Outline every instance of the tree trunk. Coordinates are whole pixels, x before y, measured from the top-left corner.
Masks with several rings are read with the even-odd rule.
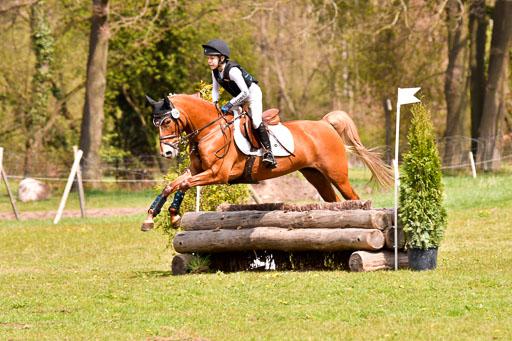
[[[392,224],[389,220],[387,214],[381,211],[369,210],[324,211],[315,210],[306,212],[264,211],[215,212],[188,212],[183,215],[181,223],[185,231],[200,230],[227,229],[235,229],[261,227],[304,228],[363,228],[383,230]]]
[[[512,37],[512,1],[508,0],[497,0],[495,5],[493,19],[493,26],[487,84],[484,102],[482,119],[479,130],[479,136],[485,140],[479,151],[479,159],[484,162],[484,170],[491,171],[495,168],[496,162],[492,161],[495,156],[496,140],[499,129],[499,125],[500,87],[505,76],[504,71],[504,66],[508,61],[508,51]]]
[[[93,15],[91,21],[91,28],[87,69],[86,94],[82,120],[81,133],[79,145],[84,154],[83,160],[84,172],[86,178],[97,178],[101,177],[101,171],[99,168],[99,155],[101,144],[104,113],[103,109],[106,84],[106,80],[108,45],[110,35],[108,25],[109,0],[93,0]]]
[[[497,120],[498,124],[498,128],[497,132],[496,143],[493,156],[494,161],[494,168],[497,169],[501,168],[501,154],[503,150],[504,145],[503,141],[503,137],[505,129],[504,126],[505,122],[506,108],[508,92],[508,63],[509,62],[505,62],[503,66],[503,74],[506,76],[502,78],[501,84],[499,87],[499,97],[498,118]],[[505,60],[508,61],[510,53],[507,49]]]
[[[465,13],[467,12],[465,8],[464,2],[456,0],[449,0],[447,4],[448,36],[448,64],[445,81],[445,94],[447,106],[447,113],[445,137],[461,136],[465,135],[465,126],[467,111],[467,99],[468,83],[467,70],[468,48],[468,30]],[[456,158],[463,153],[452,140],[447,139],[445,144],[444,165],[451,165],[461,161]]]
[[[51,64],[53,59],[54,49],[54,40],[53,33],[46,17],[45,5],[45,1],[40,1],[31,5],[30,18],[32,47],[36,58],[35,71],[32,81],[32,92],[29,112],[26,114],[24,122],[27,139],[26,140],[26,149],[27,153],[25,158],[24,171],[25,175],[29,175],[33,167],[33,153],[37,152],[43,147],[44,141],[43,128],[48,119],[48,104],[51,93],[52,83],[52,75]]]
[[[478,133],[481,120],[485,93],[486,80],[485,73],[485,59],[487,36],[486,34],[488,23],[486,15],[486,9],[485,0],[472,0],[470,8],[470,20],[469,24],[470,38],[470,75],[471,121],[471,138],[473,139],[471,147],[473,153],[476,157],[478,150],[478,144],[476,140],[480,137]]]
[[[298,251],[330,251],[353,250],[380,250],[384,245],[384,237],[381,231],[372,229],[295,229],[289,230],[284,228],[266,227],[259,227],[250,229],[234,230],[223,229],[219,230],[185,231],[180,232],[174,237],[173,244],[176,251],[182,253],[191,253],[195,252],[208,253],[240,251],[263,250]]]

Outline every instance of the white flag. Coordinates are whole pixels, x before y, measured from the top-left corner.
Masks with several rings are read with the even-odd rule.
[[[420,102],[420,100],[413,95],[420,89],[422,88],[418,87],[416,88],[398,88],[398,99],[397,104],[400,105],[413,103]]]

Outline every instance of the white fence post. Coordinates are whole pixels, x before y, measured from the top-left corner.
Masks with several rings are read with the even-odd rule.
[[[477,177],[476,173],[476,169],[475,165],[474,158],[472,151],[469,151],[469,157],[471,165],[472,170],[473,178],[475,178]]]
[[[83,150],[78,150],[75,156],[75,159],[70,172],[61,202],[56,216],[54,220],[54,224],[56,224],[60,221],[69,193],[70,192],[74,177],[75,177],[79,164],[83,154]]]
[[[14,213],[17,220],[19,220],[19,217],[13,196],[9,185],[7,176],[3,168],[3,147],[0,147],[0,169],[1,177],[2,177],[9,195],[12,208]]]
[[[79,164],[77,171],[77,179],[79,198],[80,202],[81,214],[82,218],[86,218],[85,203],[84,192],[83,188],[82,177],[81,168]],[[74,155],[75,159],[78,151],[78,147],[77,146],[73,146]]]

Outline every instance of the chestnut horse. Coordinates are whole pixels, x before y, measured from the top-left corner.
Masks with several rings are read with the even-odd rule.
[[[389,187],[393,180],[393,172],[380,158],[378,154],[365,148],[361,143],[356,126],[348,114],[342,111],[332,111],[318,121],[301,120],[282,123],[291,131],[295,145],[293,155],[277,158],[277,168],[271,169],[264,166],[260,157],[256,157],[253,166],[244,172],[248,156],[244,154],[236,147],[233,136],[234,130],[233,124],[237,123],[233,115],[223,115],[216,104],[201,99],[190,95],[173,95],[157,102],[146,96],[154,111],[154,123],[159,129],[161,155],[165,157],[176,157],[179,153],[178,143],[186,140],[189,144],[191,165],[185,172],[166,186],[161,194],[155,199],[141,228],[144,232],[154,227],[153,217],[158,214],[169,195],[176,192],[173,203],[169,209],[172,225],[180,221],[179,208],[185,192],[191,187],[218,184],[247,182],[248,178],[257,181],[278,177],[299,170],[317,190],[325,202],[340,201],[332,185],[348,200],[355,200],[359,199],[349,182],[347,157],[345,143],[360,157],[372,173],[372,180],[382,187]]]

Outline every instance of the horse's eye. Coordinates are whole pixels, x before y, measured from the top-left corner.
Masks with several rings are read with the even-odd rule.
[[[171,124],[171,120],[170,119],[166,119],[164,122],[165,127],[166,126],[169,126]]]

